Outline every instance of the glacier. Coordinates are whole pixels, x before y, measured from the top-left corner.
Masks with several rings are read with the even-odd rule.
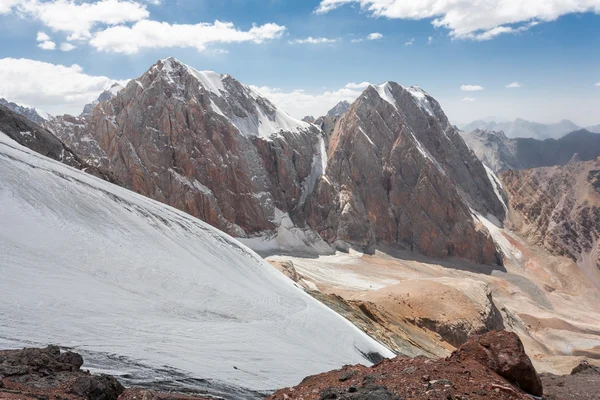
[[[130,375],[148,365],[159,371],[170,369],[186,376],[222,387],[236,387],[263,393],[279,388],[297,384],[305,376],[357,363],[370,364],[368,356],[375,352],[390,358],[393,354],[353,325],[307,294],[241,243],[201,221],[175,209],[101,180],[32,152],[0,133],[0,290],[0,347],[43,346],[52,343],[90,355],[109,354],[118,359],[129,360]],[[111,372],[111,365],[99,356],[93,360],[94,369]]]

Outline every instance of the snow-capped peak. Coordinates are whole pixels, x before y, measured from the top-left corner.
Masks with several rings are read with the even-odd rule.
[[[169,57],[160,61],[167,80],[174,85],[184,89],[178,79],[185,75],[184,71],[198,81],[199,87],[206,92],[209,98],[212,111],[228,119],[244,136],[257,136],[268,139],[283,132],[299,133],[311,128],[311,124],[296,119],[279,109],[257,91],[250,87],[239,82],[227,74],[220,74],[213,71],[198,70],[185,64],[173,57]],[[186,97],[184,92],[182,98]]]
[[[414,86],[406,87],[398,84],[395,82],[389,81],[379,85],[371,85],[377,92],[382,99],[389,103],[397,109],[398,105],[396,98],[394,96],[394,88],[400,88],[411,95],[415,104],[426,113],[431,116],[435,116],[432,105],[430,101],[430,96],[422,89],[418,86]]]

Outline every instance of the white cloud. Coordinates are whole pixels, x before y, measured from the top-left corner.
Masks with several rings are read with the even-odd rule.
[[[0,96],[14,102],[25,104],[44,110],[56,115],[66,113],[79,114],[84,105],[97,98],[100,93],[115,81],[103,76],[92,76],[85,74],[82,68],[78,65],[66,66],[26,59],[5,58],[0,60],[0,74],[3,78],[0,82]]]
[[[367,38],[369,40],[378,40],[383,38],[383,35],[380,33],[375,32],[368,35]]]
[[[45,41],[38,44],[38,47],[44,50],[55,50],[56,46],[56,44],[52,41]]]
[[[312,94],[302,90],[295,90],[291,92],[284,92],[279,89],[264,86],[260,87],[252,86],[253,89],[256,90],[266,97],[283,110],[297,118],[302,118],[307,115],[312,115],[316,117],[324,115],[339,102],[345,100],[351,103],[359,97],[363,90],[356,90],[349,88],[347,84],[345,87],[335,91],[327,91],[323,93]]]
[[[475,102],[476,100],[475,98],[467,97],[466,97],[461,100],[464,102]]]
[[[92,46],[101,51],[134,54],[146,48],[191,47],[201,51],[205,50],[207,45],[214,43],[237,43],[244,42],[261,43],[267,40],[279,38],[286,31],[285,27],[270,23],[259,26],[253,26],[249,31],[243,31],[236,28],[233,23],[216,21],[212,23],[202,23],[193,25],[183,24],[172,24],[148,20],[136,22],[132,27],[122,26],[111,27],[96,33],[90,42]]]
[[[311,35],[310,37],[303,39],[296,39],[288,41],[288,43],[293,44],[328,44],[337,42],[337,39],[323,38],[313,38]]]
[[[434,37],[430,36],[428,38],[428,44],[432,44],[433,42],[433,38]]]
[[[518,82],[513,82],[509,84],[505,87],[508,88],[518,88],[522,87],[522,84]]]
[[[599,82],[595,84],[596,87],[600,87],[600,82]]]
[[[38,32],[37,35],[36,40],[39,42],[50,41],[51,39],[49,35],[48,35],[44,32]]]
[[[414,44],[415,40],[413,37],[412,39],[410,39],[407,43],[406,41],[405,46],[412,46]]]
[[[479,91],[484,90],[484,87],[477,85],[462,85],[460,89],[462,90],[460,91]]]
[[[63,42],[60,46],[60,50],[64,52],[68,52],[73,50],[77,47],[72,44],[67,42]]]
[[[0,6],[0,12],[8,12],[15,9],[21,16],[28,16],[39,20],[46,26],[54,31],[63,32],[69,35],[69,40],[76,40],[89,39],[91,35],[91,30],[98,25],[116,25],[129,22],[139,21],[149,17],[149,13],[144,5],[134,1],[124,0],[101,0],[93,2],[81,2],[73,0],[56,0],[43,2],[39,0],[7,0],[1,0],[4,5]]]
[[[349,82],[349,83],[345,85],[345,88],[350,89],[366,89],[367,87],[371,85],[371,83],[367,82],[357,83],[353,82]]]
[[[380,17],[417,20],[433,18],[432,24],[436,27],[443,27],[449,30],[452,37],[462,39],[488,40],[503,33],[516,33],[530,28],[538,22],[554,21],[561,16],[572,13],[593,12],[600,13],[600,0],[497,0],[475,1],[435,0],[408,1],[403,0],[322,0],[315,11],[318,14],[326,13],[346,4],[359,4],[363,10],[376,17]]]

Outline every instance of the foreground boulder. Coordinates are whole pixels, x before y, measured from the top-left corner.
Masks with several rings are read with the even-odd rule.
[[[49,346],[43,349],[33,348],[18,350],[8,350],[0,351],[0,400],[42,399],[73,400],[198,400],[208,400],[204,397],[175,393],[165,393],[137,388],[125,389],[116,378],[109,375],[94,375],[80,369],[83,364],[83,358],[79,354],[71,352],[61,352],[58,346]]]
[[[535,370],[523,349],[523,345],[515,334],[503,331],[473,337],[450,357],[434,361],[424,358],[414,358],[400,357],[390,360],[385,360],[370,368],[361,365],[344,367],[340,370],[309,377],[296,387],[281,390],[272,395],[268,400],[299,399],[372,399],[391,400],[411,398],[418,399],[530,399],[526,392],[538,396],[542,396],[542,386]]]
[[[67,399],[106,400],[116,400],[125,389],[114,377],[106,375],[92,375],[88,372],[80,369],[83,363],[82,357],[78,354],[70,352],[61,353],[60,349],[56,346],[49,346],[44,349],[0,350],[0,399],[32,397],[37,398],[48,398],[55,397]]]
[[[525,352],[522,342],[515,333],[506,331],[493,331],[484,335],[473,336],[470,340],[453,353],[451,358],[459,360],[476,360],[521,389],[533,395],[540,396],[543,394],[542,384],[538,375],[530,359]]]

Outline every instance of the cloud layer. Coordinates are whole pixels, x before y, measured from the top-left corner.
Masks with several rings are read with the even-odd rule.
[[[55,0],[51,1],[29,0],[0,0],[0,14],[14,12],[19,16],[38,20],[50,30],[67,36],[67,41],[60,46],[61,51],[71,51],[77,46],[71,42],[87,42],[99,51],[133,54],[148,48],[186,47],[204,51],[211,43],[238,43],[242,42],[261,43],[267,40],[280,38],[285,31],[286,27],[271,23],[252,27],[246,31],[236,28],[233,23],[217,21],[213,23],[183,24],[172,24],[149,19],[150,14],[145,3],[131,0],[98,0],[90,2],[84,2],[73,0]],[[37,38],[40,43],[39,47],[46,50],[56,50],[56,45],[45,32],[39,32]],[[158,4],[158,0],[146,0],[147,3]]]
[[[424,0],[418,1],[396,0],[322,0],[316,10],[317,14],[326,13],[346,4],[359,4],[361,9],[373,16],[378,17],[419,20],[433,18],[432,24],[436,27],[442,27],[448,29],[451,37],[461,39],[488,40],[505,33],[516,33],[530,28],[539,22],[553,21],[561,16],[572,13],[593,12],[600,13],[600,0],[486,0],[468,1],[446,0]]]
[[[0,74],[3,78],[0,82],[0,96],[9,100],[39,108],[52,114],[70,113],[78,115],[84,105],[97,97],[102,91],[110,86],[115,81],[103,76],[92,76],[85,74],[82,68],[76,64],[69,66],[57,65],[28,59],[0,58]]]
[[[460,89],[462,90],[460,91],[470,91],[468,92],[476,91],[480,91],[484,90],[484,87],[477,85],[462,85]]]
[[[295,90],[291,92],[283,92],[282,90],[265,86],[260,87],[252,86],[252,87],[279,107],[293,116],[297,118],[303,118],[304,116],[311,115],[317,118],[325,114],[338,103],[345,100],[351,103],[355,101],[370,83],[366,82],[358,83],[350,82],[343,88],[333,91],[326,91],[322,93],[311,94],[307,93],[303,90]]]

